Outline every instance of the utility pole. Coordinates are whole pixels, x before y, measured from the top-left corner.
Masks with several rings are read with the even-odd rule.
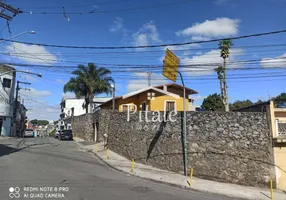
[[[31,89],[21,88],[20,89],[19,84],[24,84],[28,85],[32,84],[28,82],[17,81],[16,92],[15,104],[14,108],[13,119],[14,117],[15,132],[16,130],[16,120],[18,105],[18,100],[19,90],[22,89],[29,90]]]
[[[115,108],[115,81],[114,80],[110,81],[114,83],[111,85],[112,89],[112,109],[114,112]]]
[[[148,84],[149,88],[151,85],[151,78],[152,72],[148,71],[147,72],[147,76]]]
[[[2,2],[0,2],[0,9],[1,7],[0,17],[7,20],[8,21],[12,20],[12,18],[16,16],[18,14],[23,12],[19,9],[20,8],[16,9],[9,5]],[[11,16],[7,14],[4,14],[4,11],[8,11],[10,15],[10,13],[14,14]]]

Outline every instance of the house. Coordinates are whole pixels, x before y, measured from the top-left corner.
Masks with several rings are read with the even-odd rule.
[[[271,127],[273,137],[274,153],[274,157],[276,169],[276,180],[277,188],[282,190],[286,190],[286,107],[279,107],[274,101],[270,101],[269,110],[270,113]]]
[[[286,107],[279,107],[279,106],[276,102],[272,101],[265,101],[267,102],[263,102],[246,107],[235,110],[235,111],[244,112],[267,112],[271,129],[271,134],[273,142],[274,161],[275,167],[276,182],[276,186],[277,188],[282,190],[286,190],[286,134]]]
[[[58,123],[58,129],[62,130],[63,129],[71,129],[71,117],[73,116],[77,116],[82,115],[86,113],[85,104],[85,99],[81,98],[82,99],[74,98],[63,98],[60,105],[61,105],[61,110],[60,119]],[[98,109],[100,105],[111,99],[110,97],[95,97],[93,101],[93,109],[94,111]]]
[[[127,111],[129,106],[131,110],[135,109],[144,111],[148,109],[150,111],[169,111],[174,110],[179,111],[183,111],[183,88],[181,85],[173,84],[164,84],[166,85],[153,86],[147,87],[115,98],[115,109],[119,111]],[[110,100],[100,106],[103,109],[112,109],[112,100]],[[189,88],[185,88],[186,93],[186,97],[188,98],[190,94],[197,94],[196,91]],[[194,101],[189,101],[189,98],[186,101],[186,110],[189,110],[190,104]]]
[[[7,65],[2,65],[1,63],[0,68],[0,78],[1,82],[0,91],[0,135],[3,136],[12,136],[13,130],[12,123],[13,125],[13,117],[14,99],[15,85],[16,73],[14,68]]]

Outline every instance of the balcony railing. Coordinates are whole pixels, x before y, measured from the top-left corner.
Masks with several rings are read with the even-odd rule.
[[[276,120],[276,126],[277,134],[278,138],[280,136],[286,136],[286,121],[284,121]]]

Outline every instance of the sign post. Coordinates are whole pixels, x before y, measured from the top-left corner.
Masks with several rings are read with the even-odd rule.
[[[183,146],[184,152],[184,175],[187,176],[187,145],[186,126],[186,98],[184,81],[181,73],[179,72],[180,60],[173,52],[168,49],[166,49],[166,54],[165,54],[163,70],[162,74],[167,78],[175,82],[176,82],[178,73],[180,76],[183,87],[183,102],[184,100],[183,107],[184,112],[183,110],[184,115],[183,120],[183,142],[184,148]]]

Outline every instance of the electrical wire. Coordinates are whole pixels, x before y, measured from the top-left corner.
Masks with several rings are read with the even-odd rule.
[[[0,40],[3,40],[22,44],[35,45],[47,47],[59,48],[63,48],[82,49],[131,49],[150,48],[164,47],[171,46],[181,46],[193,44],[198,44],[216,42],[223,40],[235,40],[248,38],[255,37],[278,34],[286,32],[286,29],[281,30],[268,32],[267,32],[252,34],[226,38],[214,39],[209,40],[205,41],[198,41],[179,43],[173,43],[165,44],[153,45],[133,46],[82,46],[64,45],[48,44],[40,43],[26,42],[8,39],[0,38]]]
[[[132,1],[134,0],[118,0],[116,1],[110,1],[98,3],[91,4],[79,5],[66,5],[62,6],[67,8],[70,7],[70,8],[74,7],[78,8],[79,7],[88,7],[93,6],[104,5],[113,4],[125,2]],[[57,8],[61,9],[61,7],[57,6],[41,6],[39,7],[34,7],[24,8],[26,7],[19,8],[23,10],[32,9],[52,9]]]
[[[85,55],[90,54],[92,55],[97,54],[103,55],[110,54],[124,54],[122,55],[129,54],[137,54],[150,53],[154,54],[155,53],[165,53],[166,50],[164,49],[160,50],[151,50],[143,51],[145,50],[135,51],[110,51],[90,52],[81,52],[83,51],[78,52],[68,53],[61,53],[61,55],[65,55],[74,54],[76,55],[85,54]],[[279,47],[283,46],[282,47],[286,46],[286,44],[282,44],[277,44],[259,45],[255,45],[237,46],[233,48],[230,49],[232,50],[248,48],[262,48]],[[218,48],[185,48],[183,49],[174,49],[171,51],[175,52],[179,52],[192,51],[214,50],[218,50]],[[50,55],[50,53],[59,53],[57,52],[52,52],[48,53],[35,53],[33,54],[42,55]],[[285,50],[283,49],[275,49],[275,51],[278,50]],[[4,54],[7,52],[0,52]],[[253,52],[259,52],[257,51],[250,51]],[[269,51],[267,50],[262,50],[265,51]],[[15,53],[18,54],[22,54],[20,53]]]
[[[190,2],[194,0],[186,0],[182,1],[179,1],[171,3],[160,4],[156,5],[145,6],[132,8],[117,9],[111,10],[104,10],[98,11],[94,10],[86,12],[68,12],[65,14],[70,15],[81,15],[100,14],[112,13],[121,12],[132,11],[145,10],[155,8],[168,6],[175,5],[184,4]],[[20,14],[35,14],[40,15],[38,14],[47,15],[61,15],[64,13],[60,12],[38,12],[28,11],[24,11]]]

